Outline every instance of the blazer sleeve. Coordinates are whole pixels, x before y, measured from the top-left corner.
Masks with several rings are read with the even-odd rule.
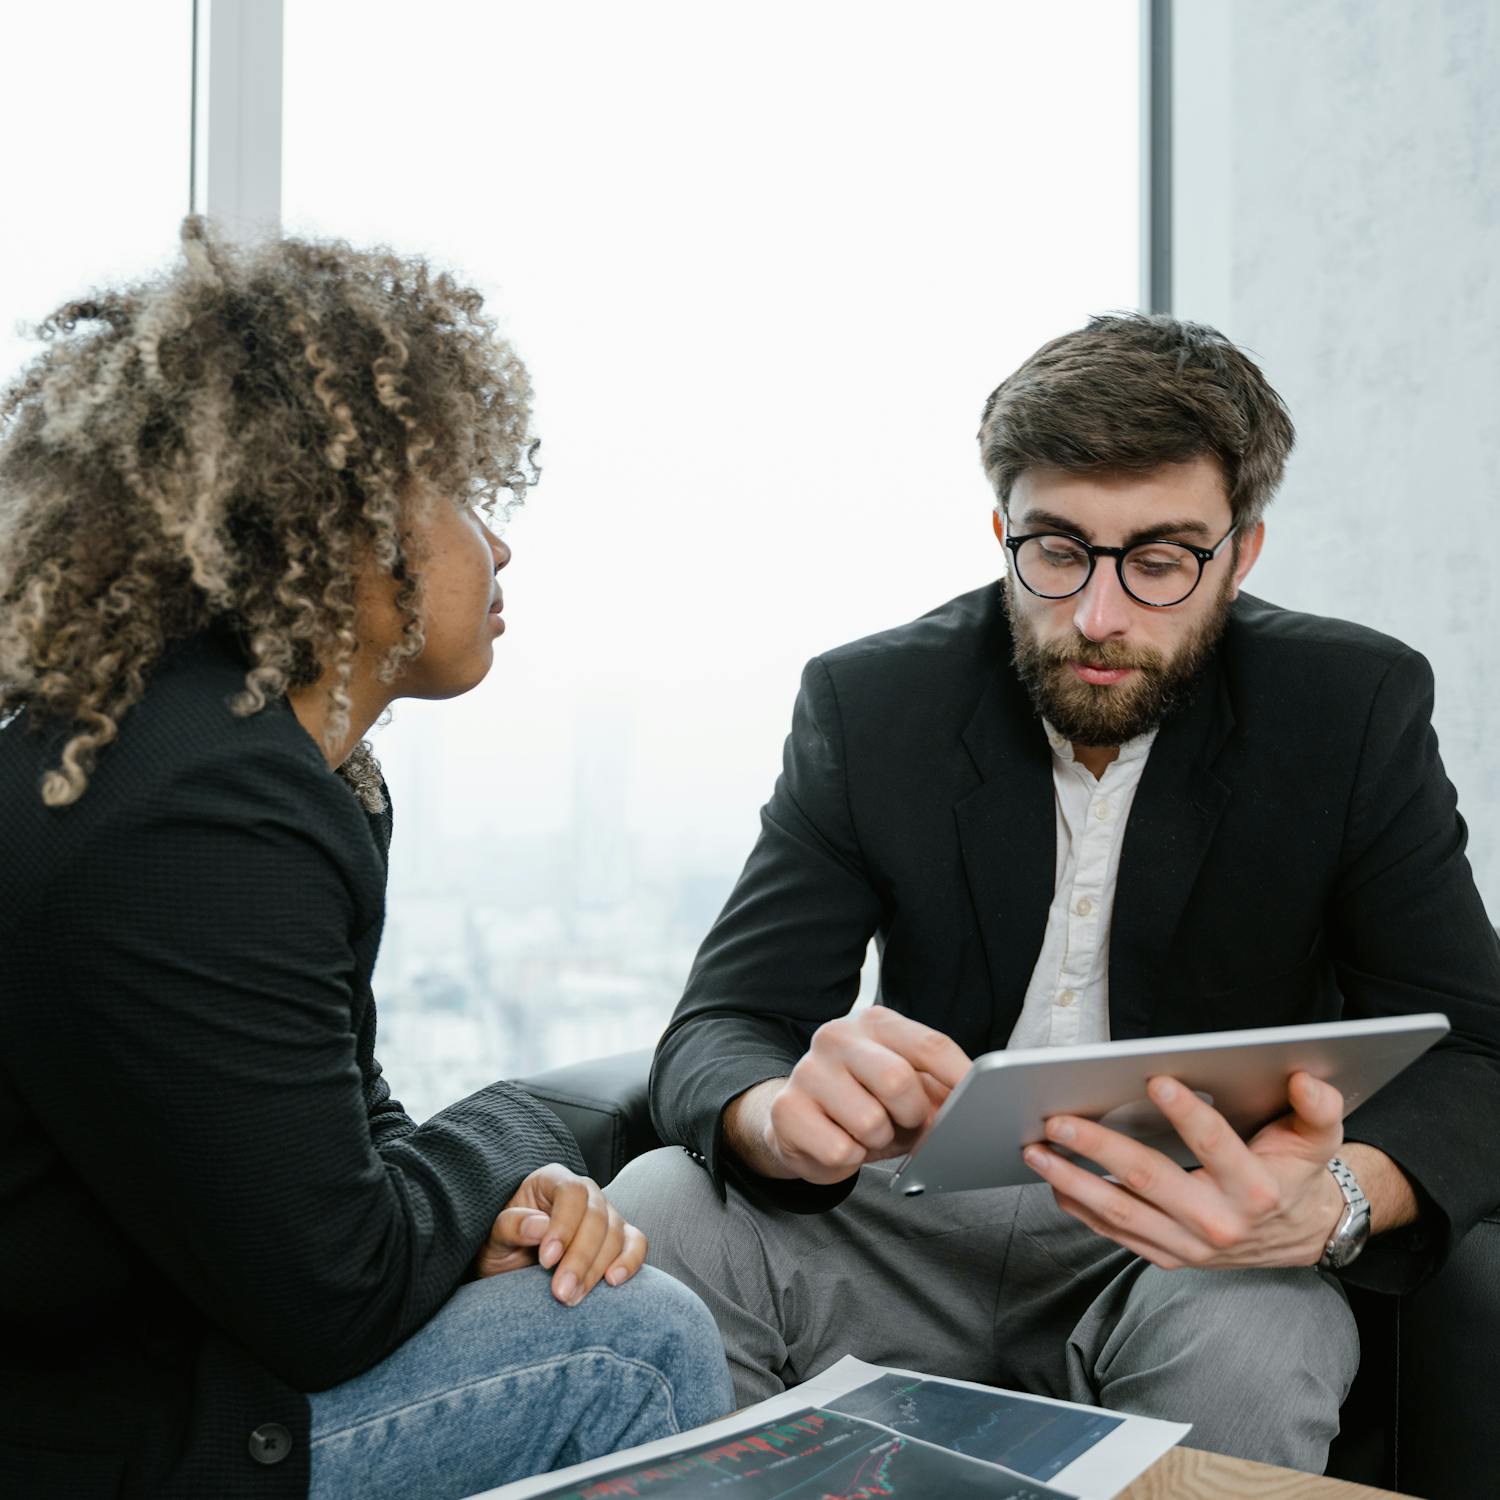
[[[463,1279],[497,1211],[531,1170],[558,1159],[582,1171],[575,1147],[557,1122],[518,1090],[496,1083],[415,1126],[391,1101],[373,1054],[373,1010],[355,1005],[352,950],[370,908],[358,900],[338,831],[365,834],[348,792],[316,768],[270,753],[192,768],[104,823],[50,889],[36,920],[51,959],[51,981],[12,999],[27,1006],[24,1064],[13,1071],[28,1106],[105,1214],[202,1312],[278,1377],[305,1391],[336,1384],[376,1364],[430,1318]]]
[[[1376,1237],[1345,1276],[1377,1290],[1406,1291],[1438,1267],[1452,1245],[1500,1200],[1493,1142],[1500,1139],[1500,950],[1464,854],[1467,836],[1453,787],[1443,769],[1431,720],[1434,678],[1421,655],[1407,651],[1389,666],[1370,708],[1333,905],[1331,927],[1337,978],[1350,1019],[1442,1011],[1451,1020],[1451,1034],[1348,1117],[1345,1136],[1378,1147],[1407,1172],[1423,1200],[1422,1222],[1413,1229]]]
[[[726,1175],[782,1207],[809,1212],[833,1206],[851,1191],[855,1177],[830,1187],[765,1179],[749,1172],[723,1147],[722,1118],[726,1104],[760,1081],[789,1075],[819,1025],[848,1011],[857,994],[863,958],[880,919],[881,904],[864,862],[849,806],[842,727],[834,685],[824,661],[815,658],[804,671],[779,779],[761,815],[761,833],[720,916],[700,947],[683,996],[658,1047],[650,1084],[653,1116],[662,1140],[681,1144],[708,1169],[722,1198]]]
[[[357,1061],[360,1069],[371,1141],[377,1151],[383,1151],[386,1145],[404,1138],[417,1128],[399,1101],[393,1097],[375,1053],[376,1007],[373,995],[367,988],[362,998],[356,996],[356,1013],[359,1017],[357,1040]],[[369,828],[385,868],[389,868],[389,853],[394,827],[393,799],[383,777],[380,784],[385,806],[378,812],[365,814]]]

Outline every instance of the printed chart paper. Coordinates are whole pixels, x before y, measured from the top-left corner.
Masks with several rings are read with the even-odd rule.
[[[920,1500],[935,1496],[997,1500],[1107,1500],[1184,1436],[1188,1427],[872,1365],[847,1357],[822,1375],[785,1394],[694,1431],[485,1492],[471,1500],[690,1500],[708,1496],[734,1500]]]

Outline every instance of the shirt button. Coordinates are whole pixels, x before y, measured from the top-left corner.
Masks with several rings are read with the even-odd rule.
[[[1086,917],[1093,911],[1093,903],[1088,897],[1082,897],[1077,902],[1074,909],[1077,915],[1082,917]]]
[[[260,1464],[271,1465],[281,1462],[291,1451],[292,1436],[287,1426],[273,1422],[262,1424],[249,1435],[248,1448],[251,1457]]]
[[[1068,989],[1063,991],[1058,995],[1056,1003],[1063,1008],[1069,1006],[1075,1001],[1075,991]]]
[[[1095,808],[1095,815],[1098,820],[1106,820],[1111,816],[1112,810],[1111,805],[1106,801],[1100,801]]]

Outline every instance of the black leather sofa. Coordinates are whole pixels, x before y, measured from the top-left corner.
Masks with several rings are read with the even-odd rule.
[[[1500,1214],[1487,1218],[1460,1244],[1439,1275],[1412,1294],[1399,1299],[1350,1289],[1362,1336],[1362,1368],[1343,1410],[1343,1428],[1330,1457],[1329,1474],[1435,1500],[1493,1500],[1500,1495],[1500,1459],[1491,1445],[1500,1434]],[[518,1082],[554,1112],[574,1134],[594,1178],[604,1185],[632,1158],[659,1145],[650,1118],[646,1088],[652,1052],[645,1050],[576,1063]]]

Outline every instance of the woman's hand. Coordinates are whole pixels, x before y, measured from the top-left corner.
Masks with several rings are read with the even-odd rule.
[[[495,1220],[488,1239],[475,1260],[475,1273],[482,1278],[538,1263],[545,1268],[556,1267],[551,1283],[554,1296],[566,1305],[576,1306],[601,1278],[616,1287],[631,1277],[644,1262],[648,1243],[642,1232],[625,1221],[595,1182],[553,1162],[529,1174]]]

